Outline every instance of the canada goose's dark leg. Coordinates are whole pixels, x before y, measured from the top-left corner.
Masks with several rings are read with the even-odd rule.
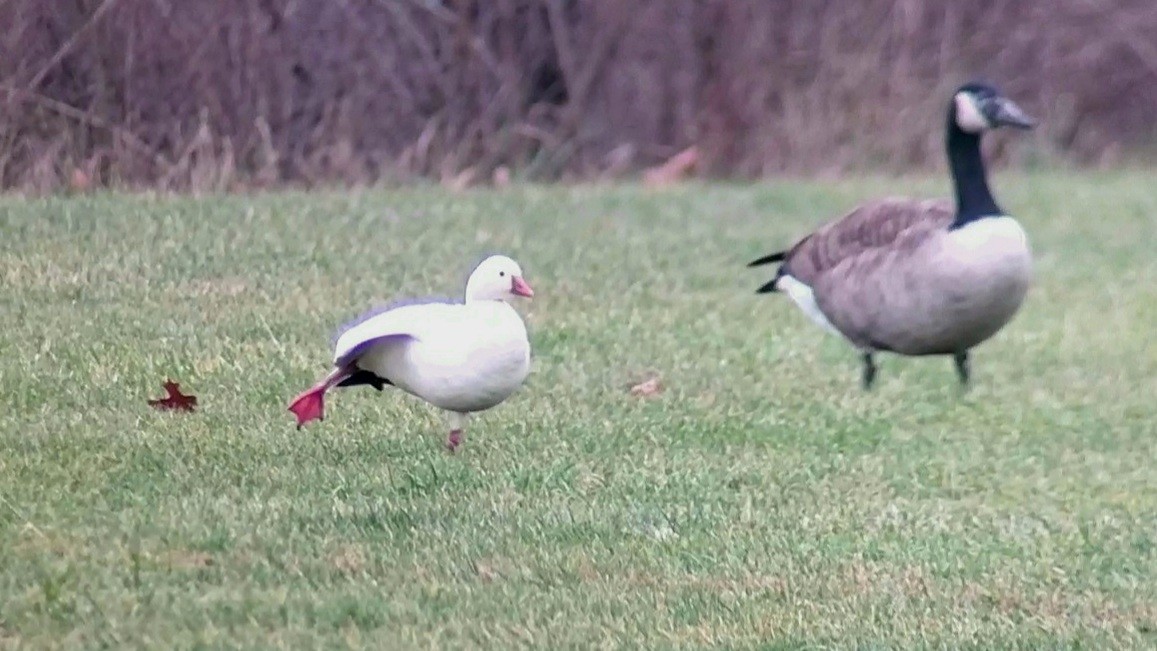
[[[967,388],[970,381],[970,369],[969,352],[966,350],[954,354],[954,360],[956,368],[962,387]]]
[[[864,352],[862,355],[863,365],[862,382],[864,390],[870,390],[874,382],[877,372],[877,368],[874,362],[873,354],[870,352]]]

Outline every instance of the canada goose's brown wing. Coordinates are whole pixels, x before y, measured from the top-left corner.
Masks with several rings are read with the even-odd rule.
[[[751,264],[782,261],[779,275],[789,274],[808,286],[814,285],[819,276],[843,263],[873,249],[888,248],[894,245],[901,234],[912,229],[932,231],[947,228],[955,217],[955,209],[952,201],[943,199],[919,200],[904,198],[885,198],[863,204],[839,219],[825,225],[798,242],[786,252],[765,257]]]
[[[929,227],[923,223],[915,223],[902,231],[885,246],[863,249],[838,261],[834,266],[823,269],[811,280],[817,306],[839,332],[859,348],[915,354],[924,354],[944,351],[927,349],[936,347],[939,336],[936,323],[923,323],[927,320],[939,321],[938,315],[944,313],[942,302],[952,286],[936,287],[942,283],[928,281],[939,274],[928,266],[935,264],[936,247],[932,240],[944,234],[942,229]]]

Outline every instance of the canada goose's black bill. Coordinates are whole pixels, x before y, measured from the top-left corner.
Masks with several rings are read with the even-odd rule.
[[[1027,130],[1035,127],[1036,121],[1026,113],[1014,102],[1006,97],[998,96],[989,101],[985,109],[991,123],[997,126],[1004,126]]]

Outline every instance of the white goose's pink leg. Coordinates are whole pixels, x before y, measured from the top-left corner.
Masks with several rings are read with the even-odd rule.
[[[456,412],[450,412],[450,417],[451,429],[445,445],[449,452],[454,453],[459,445],[461,445],[465,426],[467,419],[467,415]]]

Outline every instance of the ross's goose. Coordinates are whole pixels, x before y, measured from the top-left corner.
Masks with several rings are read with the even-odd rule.
[[[334,368],[324,379],[295,398],[288,407],[297,417],[298,428],[313,419],[324,419],[324,395],[330,388],[369,385],[380,391],[385,385],[395,386],[449,412],[451,430],[445,445],[453,452],[460,444],[468,414],[497,406],[521,385],[529,372],[530,347],[524,322],[507,301],[515,296],[528,297],[534,296],[517,263],[509,257],[497,255],[483,260],[468,278],[463,302],[421,301],[391,306],[368,314],[344,328],[337,339],[333,359]]]

